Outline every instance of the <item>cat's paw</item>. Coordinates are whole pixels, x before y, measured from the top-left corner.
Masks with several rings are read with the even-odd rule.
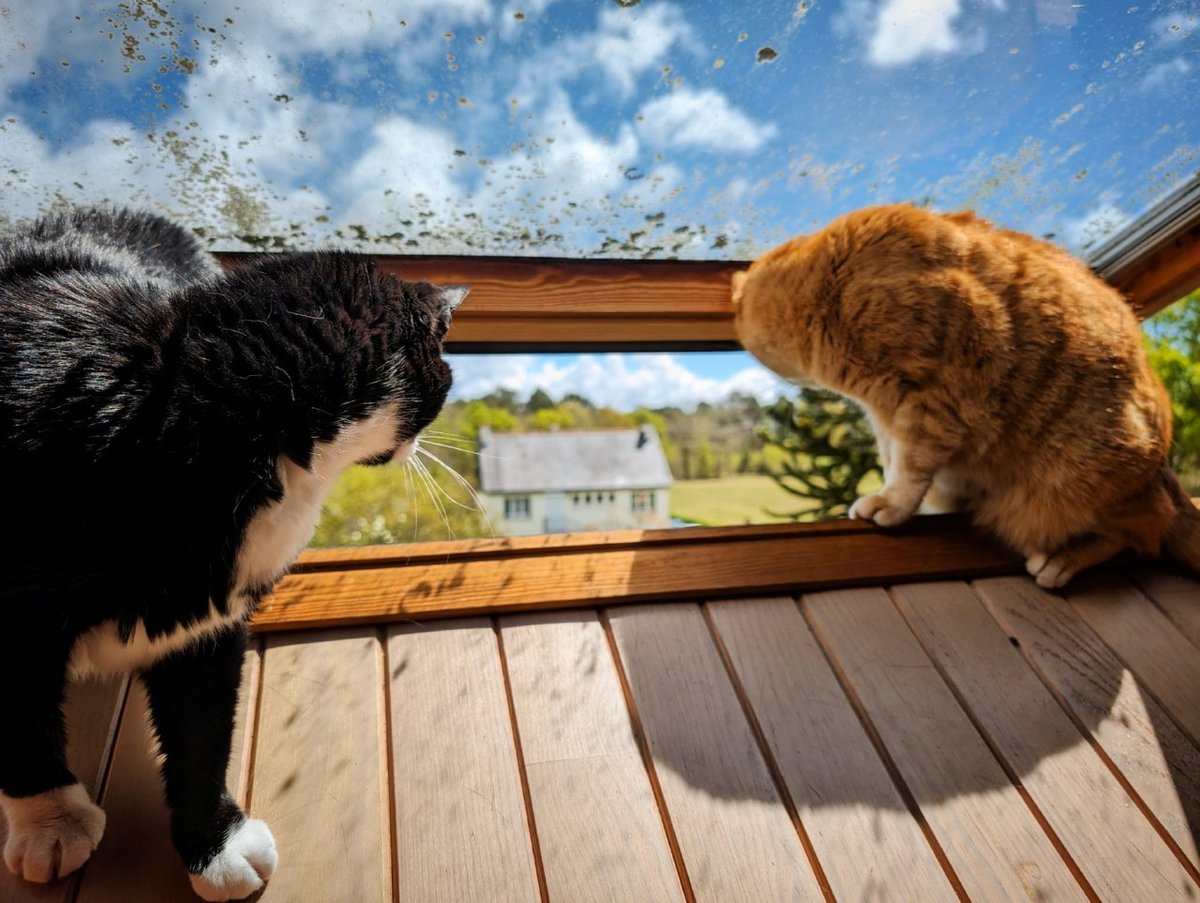
[[[274,838],[266,824],[262,820],[247,819],[235,827],[228,836],[223,847],[201,872],[189,875],[192,887],[196,894],[206,901],[240,900],[260,889],[276,870],[278,859]]]
[[[0,794],[0,802],[8,822],[8,835],[4,850],[5,864],[12,873],[32,882],[44,883],[69,874],[84,864],[96,848],[103,834],[106,821],[105,813],[91,801],[86,790],[78,783],[29,797],[15,798]]]
[[[871,520],[877,525],[885,527],[897,525],[906,521],[914,514],[915,510],[913,506],[895,504],[885,491],[860,497],[849,509],[849,518],[856,519]]]
[[[1026,569],[1029,574],[1034,577],[1038,586],[1047,589],[1061,588],[1067,584],[1075,574],[1076,570],[1070,557],[1062,553],[1050,555],[1041,552],[1037,552],[1029,556],[1026,562]]]

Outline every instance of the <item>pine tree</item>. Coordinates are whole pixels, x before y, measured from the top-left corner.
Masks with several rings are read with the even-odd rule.
[[[820,519],[845,515],[858,495],[861,482],[872,473],[880,473],[875,440],[862,410],[847,400],[827,390],[805,389],[795,401],[782,398],[765,411],[766,418],[755,431],[765,444],[779,448],[785,455],[779,468],[770,468],[770,474],[781,487],[796,496],[816,502],[816,506],[789,513],[769,512],[774,516],[784,516],[796,520]]]

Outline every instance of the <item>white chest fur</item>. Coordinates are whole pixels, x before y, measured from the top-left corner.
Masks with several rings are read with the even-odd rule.
[[[129,642],[121,642],[114,622],[104,622],[79,638],[72,651],[69,668],[75,677],[96,673],[122,672],[146,667],[159,658],[197,642],[226,625],[243,617],[249,602],[248,589],[273,583],[308,543],[319,521],[323,500],[336,478],[347,466],[397,448],[398,412],[390,407],[349,425],[332,441],[315,445],[311,468],[306,470],[282,455],[276,463],[284,491],[282,498],[257,512],[246,529],[237,560],[235,586],[227,615],[221,615],[210,605],[209,618],[151,640],[140,622]],[[396,454],[403,461],[412,451],[409,443]]]

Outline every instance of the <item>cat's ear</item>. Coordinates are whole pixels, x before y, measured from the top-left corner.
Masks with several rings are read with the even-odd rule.
[[[737,271],[732,274],[731,284],[732,294],[732,301],[735,306],[740,303],[742,295],[748,276],[748,271]]]
[[[466,284],[453,284],[441,286],[441,301],[443,313],[448,319],[470,292],[470,286]]]
[[[470,286],[465,284],[452,284],[439,286],[439,310],[438,315],[443,327],[448,329],[454,311],[459,307],[470,291]]]

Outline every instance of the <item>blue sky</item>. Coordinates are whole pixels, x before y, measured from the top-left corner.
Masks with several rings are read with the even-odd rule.
[[[1196,173],[1200,158],[1200,56],[1196,0],[793,0],[747,4],[664,0],[412,0],[171,3],[170,11],[145,0],[118,6],[44,0],[10,6],[0,24],[0,219],[19,220],[62,202],[110,201],[151,206],[200,230],[213,248],[349,246],[376,252],[747,258],[860,205],[909,199],[945,210],[972,206],[1004,225],[1051,237],[1080,254]],[[497,380],[541,365],[546,376],[582,381],[586,363],[493,361]],[[604,358],[633,387],[651,384],[638,358]],[[698,360],[674,356],[673,361],[704,380]],[[462,371],[474,381],[488,361],[476,359]]]

